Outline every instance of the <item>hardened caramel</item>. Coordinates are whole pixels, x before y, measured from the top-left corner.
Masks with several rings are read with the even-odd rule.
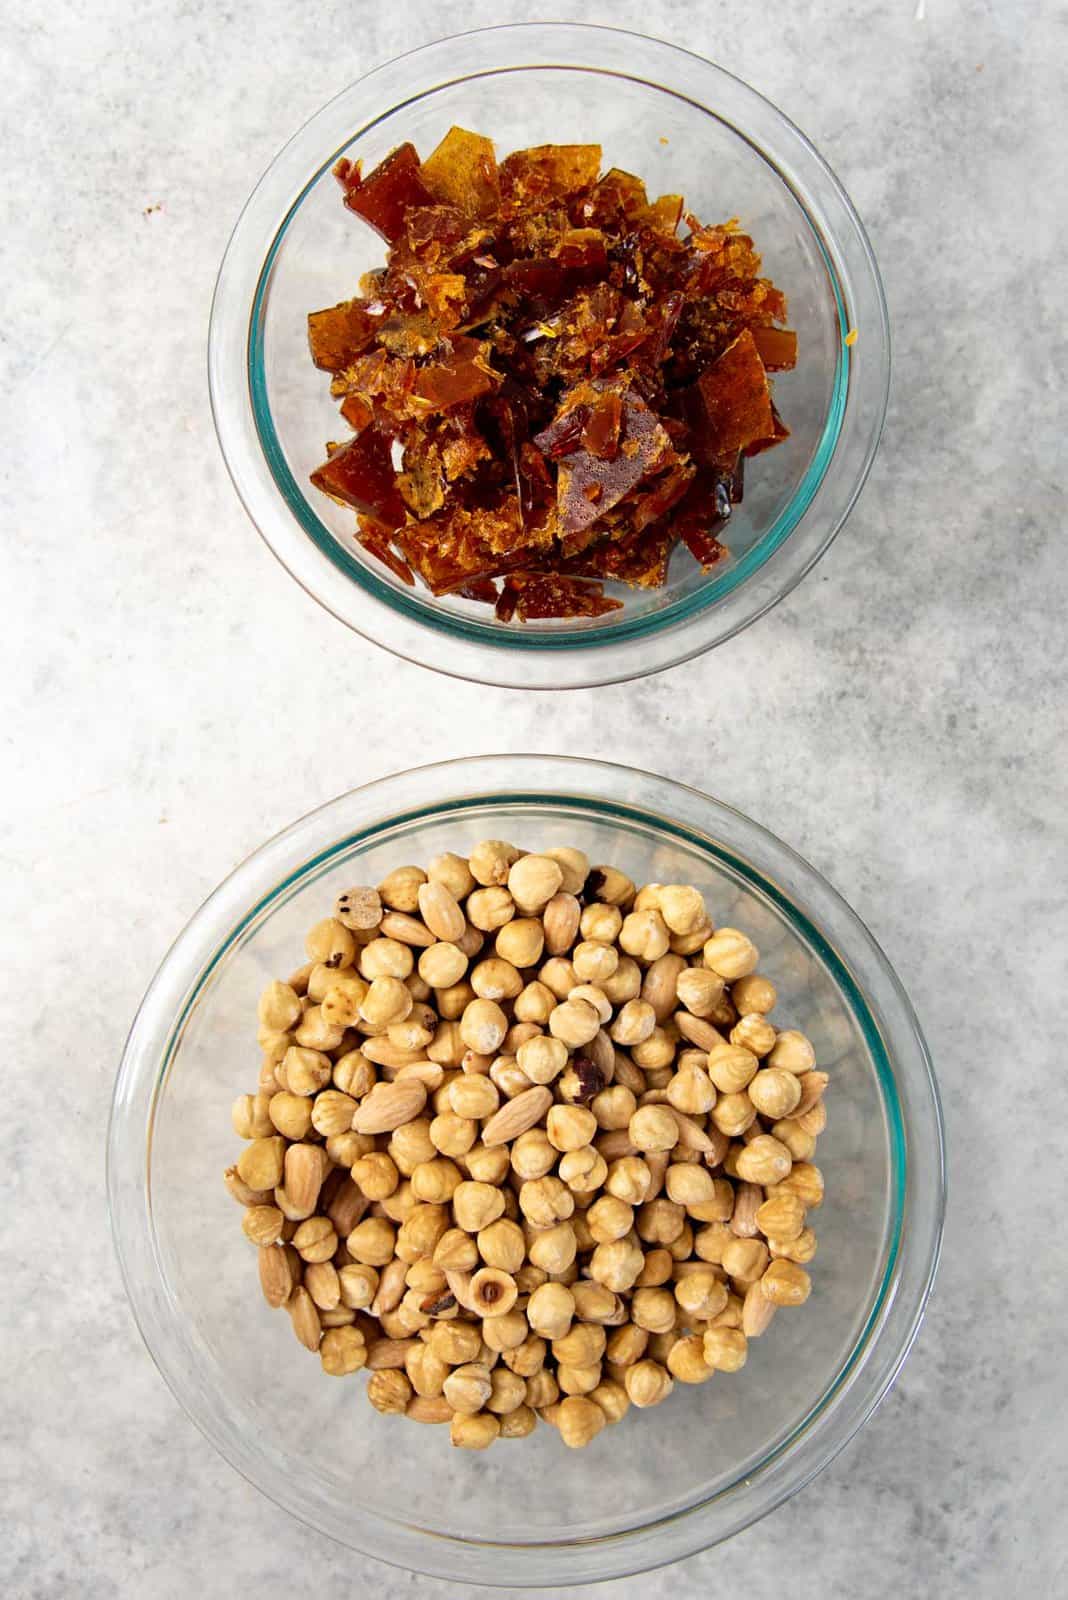
[[[598,145],[546,145],[514,152],[498,165],[491,140],[455,126],[423,163],[412,144],[401,145],[367,176],[345,159],[335,169],[347,207],[375,228],[389,246],[385,266],[364,276],[359,297],[310,315],[308,342],[355,437],[335,446],[311,478],[316,487],[357,511],[359,543],[402,580],[493,605],[500,621],[599,616],[621,605],[603,593],[605,580],[652,589],[665,584],[672,552],[680,542],[708,569],[727,553],[719,539],[743,493],[743,462],[789,437],[773,402],[767,375],[796,365],[796,334],[785,327],[786,299],[761,273],[753,241],[733,224],[703,226],[676,194],[650,201],[640,178],[614,167],[604,174]]]

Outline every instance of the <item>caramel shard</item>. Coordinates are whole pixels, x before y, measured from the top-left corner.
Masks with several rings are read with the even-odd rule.
[[[751,332],[747,328],[701,376],[697,384],[703,416],[701,425],[711,452],[719,461],[730,460],[750,444],[774,435],[774,420],[766,373]]]
[[[406,217],[412,208],[433,203],[434,197],[422,182],[418,155],[412,143],[405,143],[389,154],[365,180],[361,178],[358,168],[341,171],[341,162],[335,170],[345,190],[345,205],[362,217],[392,244],[404,235]]]
[[[436,200],[453,207],[466,218],[476,218],[495,212],[500,204],[500,185],[493,141],[454,125],[421,167],[420,179]]]
[[[757,351],[767,372],[789,370],[795,367],[797,358],[797,333],[791,330],[759,325],[752,328],[752,334]]]
[[[308,318],[309,344],[314,365],[333,374],[348,365],[375,340],[380,326],[380,319],[368,314],[367,301],[357,298],[311,314]]]
[[[555,573],[535,573],[513,573],[505,581],[498,604],[498,616],[505,620],[517,615],[521,621],[556,618],[596,617],[621,608],[621,602],[604,595],[602,584]]]
[[[548,196],[565,197],[579,193],[596,182],[602,158],[601,146],[597,144],[583,145],[544,145],[513,152],[501,166],[501,186],[505,194],[522,199]]]
[[[389,440],[372,425],[338,450],[312,474],[312,483],[334,498],[353,507],[385,528],[394,530],[405,522],[405,508],[397,487],[395,474],[392,466]]]
[[[581,447],[560,459],[557,480],[557,502],[563,531],[568,535],[583,530],[626,497],[640,483],[662,465],[671,449],[670,437],[646,403],[634,392],[628,391],[622,399],[620,447],[613,459],[604,459]],[[594,501],[589,498],[586,490],[592,484],[599,485],[600,493]]]

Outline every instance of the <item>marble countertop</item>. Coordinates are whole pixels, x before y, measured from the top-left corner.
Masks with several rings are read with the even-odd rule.
[[[5,1071],[2,1362],[0,1569],[11,1600],[255,1596],[259,1600],[359,1586],[388,1600],[456,1591],[347,1554],[280,1514],[218,1458],[177,1407],[138,1339],[118,1278],[104,1214],[103,1141],[112,1080],[129,1017],[169,942],[211,887],[263,838],[330,795],[400,767],[462,753],[522,749],[627,758],[713,791],[769,826],[824,870],[878,936],[915,1001],[940,1075],[949,1126],[951,1197],[943,1263],[925,1325],[902,1376],[876,1416],[815,1484],[728,1547],[603,1591],[614,1600],[697,1599],[730,1573],[751,1600],[937,1595],[942,1600],[1063,1592],[1068,1582],[1068,1455],[1063,1424],[1065,1128],[1065,814],[1064,302],[1062,8],[975,0],[819,0],[782,6],[649,0],[550,8],[660,34],[720,60],[772,98],[805,129],[841,176],[868,225],[886,282],[895,339],[894,389],[881,455],[847,530],[791,599],[712,657],[637,684],[556,696],[467,687],[398,662],[353,637],[298,590],[259,542],[233,494],[212,436],[203,351],[213,277],[238,208],[279,145],[320,103],[372,64],[448,28],[429,4],[316,4],[16,4],[5,16],[0,360],[6,566],[2,878]],[[469,0],[465,24],[523,19],[517,0]],[[352,725],[353,678],[381,715]]]

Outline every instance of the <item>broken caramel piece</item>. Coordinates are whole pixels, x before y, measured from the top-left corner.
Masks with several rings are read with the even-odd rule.
[[[514,614],[522,621],[557,618],[596,617],[621,608],[621,602],[604,595],[602,584],[556,573],[522,572],[509,575],[505,580],[498,604],[498,618],[509,621]]]
[[[359,517],[360,530],[357,536],[357,542],[408,586],[413,588],[415,581],[414,576],[409,566],[396,553],[391,547],[388,535],[372,523]]]
[[[413,207],[433,204],[434,198],[422,181],[418,154],[411,143],[404,143],[392,152],[365,178],[361,178],[358,168],[341,171],[341,162],[335,170],[345,190],[345,205],[362,217],[391,244],[404,237],[406,216]]]
[[[774,434],[774,421],[766,373],[751,332],[746,328],[700,378],[696,384],[702,415],[700,425],[708,453],[721,462],[732,458],[753,442],[767,438]]]
[[[468,220],[488,215],[500,208],[500,183],[493,142],[489,139],[454,125],[419,169],[421,181],[437,202],[454,207]]]
[[[308,315],[309,344],[314,364],[321,369],[334,373],[348,365],[376,339],[382,320],[367,313],[368,301],[357,298]]]
[[[590,187],[596,182],[602,158],[601,146],[597,144],[583,145],[543,145],[512,152],[500,166],[501,189],[506,196],[519,199],[570,196]]]
[[[335,499],[351,506],[386,529],[398,529],[405,521],[405,508],[397,486],[391,458],[390,441],[375,427],[371,425],[338,450],[311,475],[312,483]]]
[[[442,410],[477,398],[488,393],[495,387],[498,377],[489,364],[477,340],[465,337],[459,337],[453,340],[451,353],[419,369],[415,377],[414,392],[427,410]]]
[[[562,529],[566,535],[580,532],[621,501],[662,465],[671,448],[670,437],[652,411],[636,393],[629,391],[622,397],[622,413],[619,450],[613,459],[603,459],[582,446],[560,459],[557,480],[557,499]],[[595,483],[601,491],[593,501],[588,497],[587,489]]]
[[[751,329],[756,349],[767,372],[789,370],[795,367],[797,356],[797,334],[793,330],[757,325]]]

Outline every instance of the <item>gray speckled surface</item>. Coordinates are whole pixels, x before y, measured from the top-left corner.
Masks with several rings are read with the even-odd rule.
[[[45,11],[18,3],[5,20],[0,360],[6,566],[2,876],[6,1072],[0,1479],[5,1487],[0,1569],[11,1597],[284,1595],[353,1584],[387,1598],[450,1591],[322,1544],[233,1474],[179,1412],[138,1340],[121,1291],[104,1220],[102,1146],[111,1082],[128,1019],[172,936],[219,877],[269,833],[338,790],[417,761],[509,747],[621,756],[711,789],[776,830],[830,876],[886,946],[924,1022],[946,1098],[952,1195],[943,1266],[923,1332],[901,1379],[873,1421],[812,1487],[729,1546],[653,1576],[608,1585],[611,1597],[699,1596],[730,1574],[751,1598],[837,1596],[1055,1594],[1068,1582],[1063,1401],[1064,1032],[1065,866],[1063,435],[1065,241],[1061,214],[1063,7],[960,0],[860,0],[771,7],[627,0],[586,13],[682,40],[745,76],[797,119],[838,171],[868,224],[887,284],[897,356],[890,417],[874,475],[844,535],[791,600],[711,658],[636,685],[559,697],[488,691],[433,677],[364,646],[298,592],[246,523],[215,449],[204,379],[204,335],[214,273],[237,209],[281,141],[327,97],[373,62],[446,30],[429,5],[116,6],[106,10],[62,0]],[[355,668],[384,712],[353,737],[347,680]],[[525,6],[469,0],[464,21],[517,20]]]

